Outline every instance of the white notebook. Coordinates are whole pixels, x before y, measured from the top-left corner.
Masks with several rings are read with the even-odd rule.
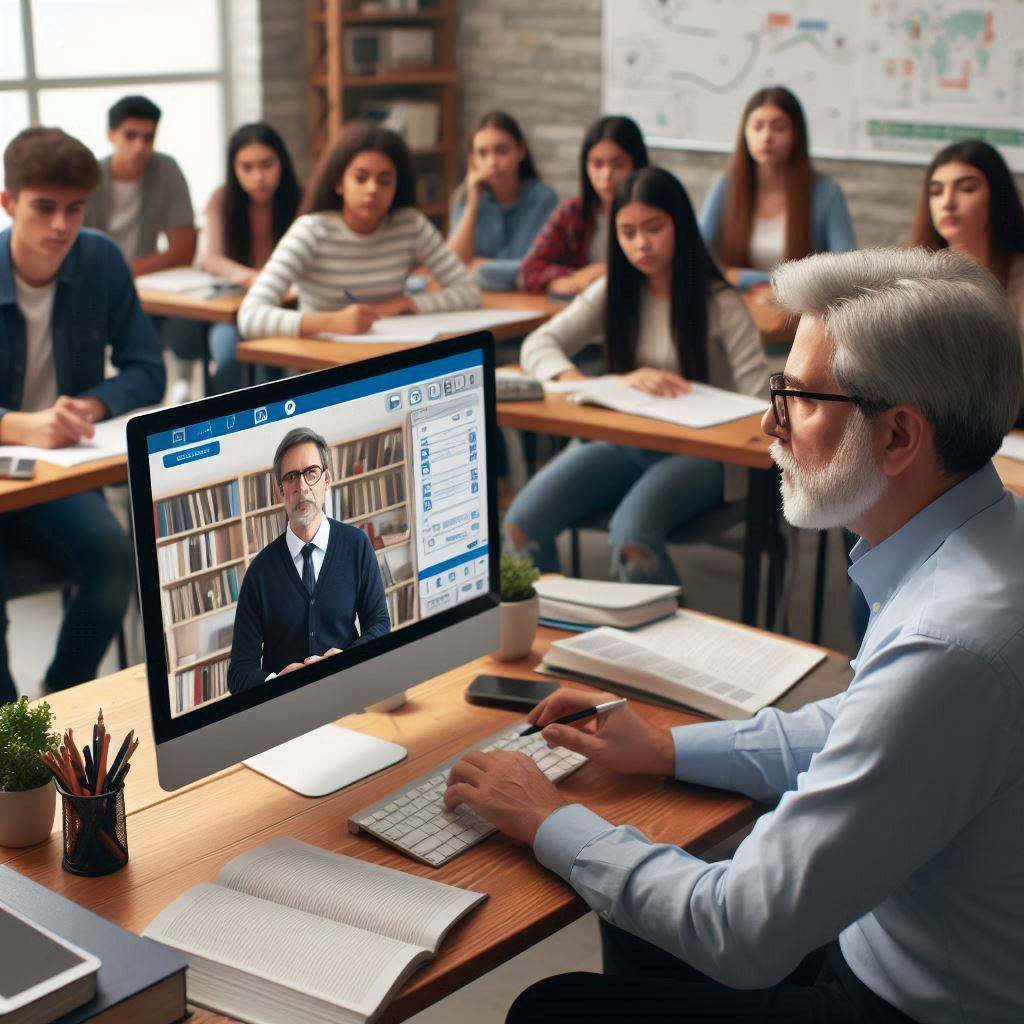
[[[490,329],[501,325],[535,319],[537,315],[535,311],[507,309],[496,310],[480,309],[443,313],[406,315],[382,317],[373,323],[369,332],[362,334],[344,334],[324,333],[317,336],[325,340],[368,343],[383,342],[428,343],[443,336]]]
[[[608,625],[628,629],[651,622],[674,613],[677,607],[678,586],[626,583],[564,577],[549,577],[538,580],[534,586],[540,598],[539,613],[541,618],[580,625]]]
[[[824,652],[714,619],[679,610],[676,615],[628,633],[618,629],[601,628],[553,643],[537,670],[553,674],[563,672],[618,684],[724,719],[749,718],[781,696],[825,657]]]
[[[232,1017],[269,1024],[291,1024],[295,1021],[328,1022],[374,1021],[416,966],[433,957],[451,926],[487,896],[350,858],[286,837],[248,851],[230,860],[211,883],[204,883],[185,892],[154,919],[142,934],[183,950],[189,957],[188,1001]]]

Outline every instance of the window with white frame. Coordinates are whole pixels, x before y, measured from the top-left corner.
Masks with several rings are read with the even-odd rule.
[[[214,188],[223,180],[225,129],[229,81],[225,60],[223,0],[0,0],[0,152],[20,130],[33,124],[60,127],[89,146],[99,158],[108,155],[107,110],[120,96],[144,94],[162,109],[155,148],[178,161],[189,184],[194,208],[200,212]]]

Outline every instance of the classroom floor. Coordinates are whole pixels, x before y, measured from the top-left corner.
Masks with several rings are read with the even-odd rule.
[[[535,981],[555,973],[601,970],[596,918],[590,914],[439,1003],[410,1019],[416,1024],[487,1024],[500,1021],[518,993]],[[7,608],[11,622],[8,633],[13,673],[22,691],[35,698],[52,649],[61,612],[58,593],[11,602]],[[742,565],[739,555],[714,546],[672,549],[690,607],[737,619]],[[839,530],[830,534],[825,618],[822,642],[837,651],[851,653],[852,642],[846,604],[845,559]],[[796,546],[790,605],[793,636],[804,639],[810,637],[810,609],[817,535],[800,530]],[[587,531],[581,537],[583,576],[602,579],[608,566],[606,535]],[[118,665],[112,648],[101,666],[100,674],[114,671]],[[129,629],[129,653],[134,660],[141,660],[141,648]],[[567,546],[563,551],[563,564],[568,564]],[[726,848],[719,856],[729,856]]]

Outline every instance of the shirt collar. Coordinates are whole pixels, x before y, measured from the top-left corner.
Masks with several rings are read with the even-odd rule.
[[[861,589],[869,605],[883,603],[944,543],[948,536],[974,516],[1002,498],[1006,493],[994,465],[989,461],[986,465],[938,497],[898,530],[874,548],[862,537],[851,551],[852,563],[848,571],[849,576]]]
[[[324,554],[326,553],[330,531],[329,519],[324,514],[317,532],[310,542]],[[294,533],[289,522],[286,531],[286,542],[292,559],[296,560],[301,557],[301,552],[305,542]]]

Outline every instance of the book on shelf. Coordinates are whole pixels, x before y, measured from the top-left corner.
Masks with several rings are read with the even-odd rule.
[[[568,674],[611,683],[722,719],[749,718],[776,700],[826,657],[824,652],[729,623],[681,610],[673,616],[630,632],[604,626],[552,644],[537,669],[550,675]]]
[[[190,535],[179,540],[165,544],[158,548],[161,581],[168,582],[213,568],[225,562],[237,560],[242,555],[240,534],[237,523]]]
[[[239,515],[238,481],[229,481],[225,483],[154,502],[158,538],[205,526],[216,526],[223,520]]]
[[[189,1001],[229,1016],[272,1024],[301,1021],[374,1021],[410,974],[421,964],[435,955],[449,929],[486,896],[403,872],[346,857],[284,837],[234,857],[212,881],[189,889],[156,917],[143,934],[177,947],[189,957]]]
[[[617,375],[606,375],[579,381],[557,381],[544,383],[545,391],[568,394],[571,401],[580,404],[594,404],[625,413],[654,419],[692,428],[699,429],[727,422],[757,413],[762,414],[766,407],[766,400],[691,381],[690,391],[670,398],[653,396],[636,388],[624,386]]]
[[[533,584],[539,596],[539,614],[542,619],[577,625],[613,626],[625,629],[632,629],[674,614],[678,606],[679,586],[612,582],[564,577],[544,577]]]
[[[224,608],[237,602],[240,580],[245,570],[240,566],[231,566],[214,574],[204,575],[170,587],[165,592],[165,609],[172,624],[177,625],[202,614]]]
[[[143,1021],[147,1024],[170,1024],[187,1018],[185,983],[187,958],[177,950],[150,939],[139,937],[27,878],[8,866],[0,866],[0,889],[5,903],[31,920],[97,957],[101,963],[96,979],[96,994],[90,1001],[60,1017],[60,1024],[129,1024]]]

